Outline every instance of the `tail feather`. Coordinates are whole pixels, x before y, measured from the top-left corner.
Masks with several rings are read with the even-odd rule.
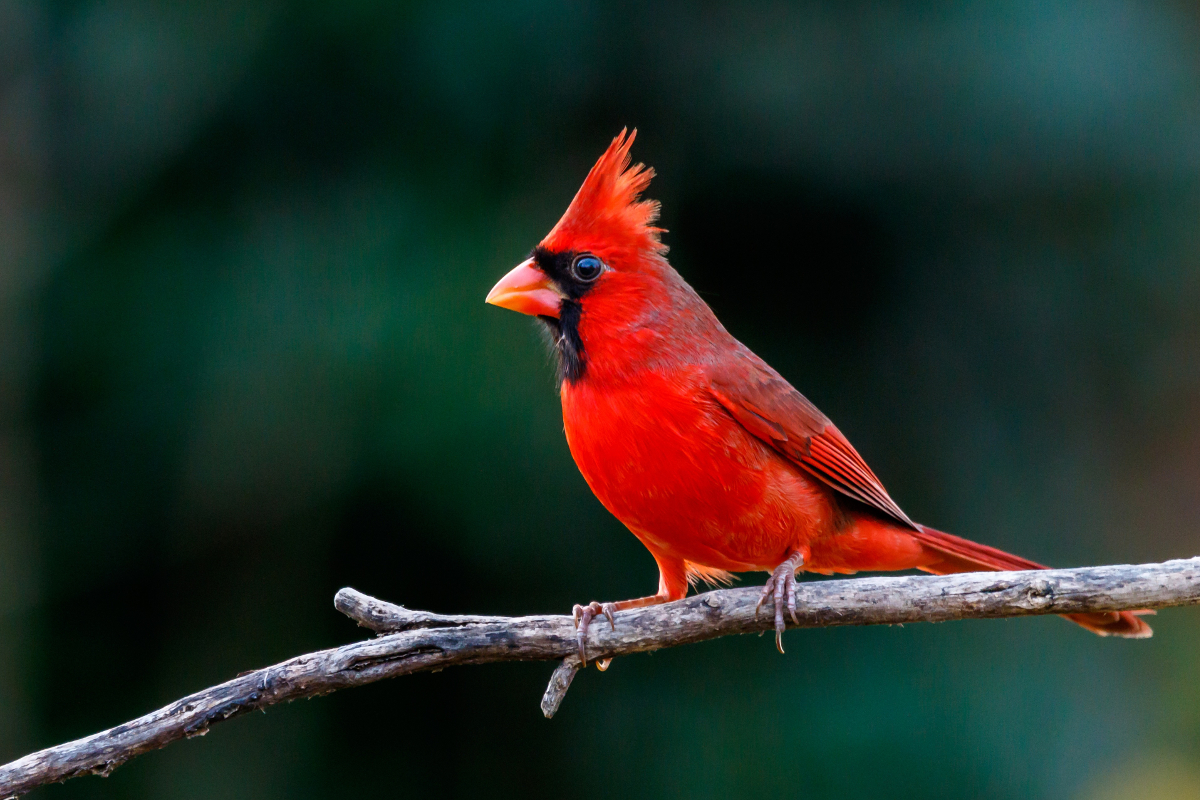
[[[925,548],[941,557],[939,561],[919,568],[925,571],[940,575],[978,571],[1004,571],[1049,569],[1043,565],[994,548],[924,526],[918,526],[919,530],[913,534]],[[1149,638],[1153,630],[1138,615],[1153,614],[1150,610],[1061,615],[1065,618],[1101,636],[1116,636],[1126,638]]]

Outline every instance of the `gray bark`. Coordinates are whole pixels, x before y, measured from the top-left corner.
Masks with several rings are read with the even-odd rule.
[[[579,667],[575,632],[571,618],[563,615],[516,617],[448,616],[409,610],[344,588],[335,599],[336,608],[381,635],[377,638],[296,657],[196,693],[142,717],[88,737],[42,750],[0,767],[0,798],[18,796],[38,786],[88,774],[106,775],[129,759],[184,738],[206,734],[213,724],[268,706],[407,674],[465,664],[523,660],[560,660],[541,705],[548,718],[556,711]],[[888,624],[1156,608],[1200,604],[1200,558],[1161,563],[1041,571],[924,576],[881,577],[801,583],[798,594],[800,627]],[[617,613],[615,631],[603,620],[593,623],[588,640],[589,661],[703,641],[722,636],[771,630],[773,613],[765,609],[756,616],[759,588],[715,590],[672,603]]]

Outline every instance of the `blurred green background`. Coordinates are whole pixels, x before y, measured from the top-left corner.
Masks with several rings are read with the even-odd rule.
[[[837,421],[913,518],[1056,565],[1151,561],[1200,553],[1200,8],[1183,2],[841,3],[194,3],[0,1],[0,761],[116,724],[239,672],[364,635],[331,607],[333,592],[346,585],[423,610],[509,614],[567,611],[573,602],[638,597],[657,585],[653,559],[591,496],[566,450],[550,360],[531,321],[482,304],[485,293],[555,222],[594,159],[624,125],[640,128],[634,156],[653,165],[673,262],[732,329]],[[257,798],[458,796],[1155,799],[1200,797],[1200,611],[1164,611],[1149,642],[1101,640],[1054,618],[788,633],[786,658],[765,638],[744,637],[619,660],[608,673],[584,672],[552,722],[537,709],[549,664],[494,665],[410,677],[242,718],[117,770],[37,792],[52,798]]]

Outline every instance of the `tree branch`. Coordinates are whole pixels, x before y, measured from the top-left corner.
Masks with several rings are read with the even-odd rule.
[[[257,709],[388,678],[455,665],[522,660],[560,660],[542,702],[543,713],[552,717],[579,668],[574,627],[569,616],[489,617],[440,615],[410,610],[344,588],[335,599],[336,608],[381,635],[377,638],[296,657],[196,693],[138,719],[82,739],[45,749],[0,767],[0,798],[14,797],[42,785],[88,774],[106,775],[128,759],[178,740],[207,733],[211,725]],[[1200,604],[1200,557],[1163,563],[1058,570],[930,576],[877,577],[801,583],[797,597],[800,627],[884,624],[1159,608]],[[772,628],[772,613],[754,614],[760,591],[755,587],[712,591],[672,603],[617,613],[615,631],[600,623],[590,628],[588,659],[609,658]]]

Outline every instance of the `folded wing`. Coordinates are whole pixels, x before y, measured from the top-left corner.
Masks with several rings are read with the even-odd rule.
[[[890,497],[882,484],[858,453],[830,420],[774,370],[744,347],[731,358],[707,368],[712,396],[747,430],[817,478],[842,494],[864,503],[916,531],[921,530]]]

